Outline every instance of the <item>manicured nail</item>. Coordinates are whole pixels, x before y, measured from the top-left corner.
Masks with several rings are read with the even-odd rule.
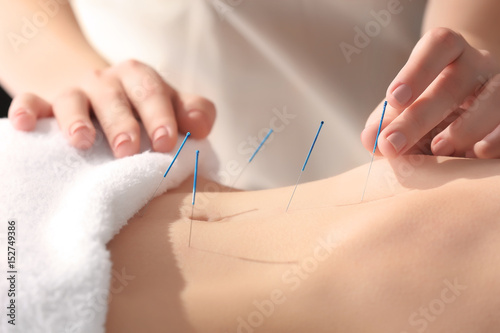
[[[158,142],[158,141],[166,138],[169,137],[169,132],[165,126],[163,126],[156,129],[153,135],[153,142]]]
[[[78,121],[71,125],[68,131],[69,134],[72,138],[72,142],[75,142],[74,146],[79,149],[86,150],[90,148],[93,144],[94,138],[95,138],[95,134],[89,126],[84,121]]]
[[[131,136],[125,133],[120,133],[114,140],[113,145],[113,149],[116,157],[121,157],[128,156],[131,147],[132,141]]]
[[[210,121],[209,117],[206,112],[200,111],[202,110],[198,110],[194,109],[196,110],[190,110],[188,113],[188,117],[192,120],[194,120],[199,123],[208,126]]]
[[[406,84],[402,84],[396,88],[392,93],[392,95],[401,106],[403,106],[409,101],[412,96],[412,92],[410,87]]]
[[[387,137],[387,141],[389,141],[392,145],[397,153],[398,153],[404,148],[407,143],[407,139],[406,139],[405,135],[400,132],[394,132]]]
[[[87,124],[86,124],[82,121],[77,121],[70,126],[68,131],[70,136],[73,136],[78,133],[84,133],[90,130]]]
[[[432,151],[435,156],[451,156],[455,151],[453,145],[449,143],[449,141],[445,139],[441,139],[436,142],[432,147]]]
[[[172,145],[168,142],[173,136],[173,129],[169,126],[163,126],[158,128],[157,128],[153,134],[153,138],[152,139],[153,143],[153,147],[155,151],[166,152],[169,148]]]
[[[22,117],[23,116],[27,116],[31,117],[36,115],[31,111],[27,109],[23,108],[20,108],[14,112],[14,118]]]
[[[12,121],[16,129],[26,131],[32,130],[35,127],[36,123],[36,114],[30,110],[24,108],[20,108],[14,112],[12,117]]]
[[[205,112],[199,110],[193,109],[195,110],[190,110],[188,113],[188,117],[192,119],[201,118],[206,118],[206,116]]]

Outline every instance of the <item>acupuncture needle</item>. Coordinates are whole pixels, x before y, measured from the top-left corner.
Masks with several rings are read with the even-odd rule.
[[[324,121],[321,121],[320,125],[317,132],[313,142],[310,148],[305,161],[300,172],[298,177],[293,191],[287,206],[286,211],[287,212],[288,210],[296,190],[300,180],[302,174],[307,164],[318,137],[324,123]]]
[[[363,201],[367,187],[368,181],[375,155],[376,147],[377,149],[378,140],[382,125],[387,105],[387,101],[385,101],[383,107],[382,115],[381,118],[376,136],[376,138],[372,154],[371,160],[368,171],[363,191],[361,201],[362,203]]]
[[[198,166],[199,154],[199,150],[196,150],[196,156],[194,173],[193,186],[192,203],[191,218],[190,223],[189,238],[188,247],[191,247],[191,238],[193,221],[193,217],[195,201],[196,191],[197,180]]]
[[[231,188],[230,192],[232,190],[237,182],[248,166],[253,160],[262,147],[265,143],[269,137],[273,132],[273,129],[270,129],[266,135],[260,143],[254,152],[249,159],[247,163],[243,168],[234,181],[230,187]]]
[[[182,142],[179,148],[173,158],[170,164],[159,183],[158,184],[153,194],[145,206],[142,210],[144,212],[146,208],[147,208],[149,204],[155,196],[157,192],[163,181],[172,167],[177,158],[179,154],[183,148],[188,138],[190,137],[191,133],[187,132],[185,137]],[[139,216],[143,216],[141,213]]]

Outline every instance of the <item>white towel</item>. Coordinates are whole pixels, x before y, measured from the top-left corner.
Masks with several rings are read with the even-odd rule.
[[[98,135],[96,144],[87,152],[77,151],[66,142],[54,119],[45,119],[38,122],[36,131],[29,133],[15,131],[7,120],[3,119],[0,124],[0,261],[2,268],[0,283],[1,332],[42,333],[76,332],[95,333],[104,332],[107,304],[108,287],[111,279],[111,263],[106,244],[151,197],[172,159],[172,155],[149,152],[118,160],[114,159],[107,143],[102,134]],[[207,177],[208,173],[216,169],[217,164],[208,142],[189,139],[156,195],[162,194],[166,189],[177,186],[193,172],[195,149],[200,149],[200,174]],[[7,223],[10,218],[16,220],[16,293],[15,297],[16,315],[15,327],[8,323],[7,311],[9,282],[7,278]],[[148,138],[142,135],[142,151],[148,149]]]

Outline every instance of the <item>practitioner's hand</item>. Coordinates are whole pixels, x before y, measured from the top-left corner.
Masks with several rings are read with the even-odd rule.
[[[388,105],[384,121],[383,130],[380,135],[378,145],[381,155],[391,158],[403,153],[430,153],[429,144],[434,155],[487,158],[500,158],[500,82],[499,67],[489,52],[471,47],[460,34],[445,28],[439,28],[428,31],[416,45],[408,61],[390,85],[387,92]],[[369,117],[366,127],[361,136],[363,144],[368,150],[372,151],[382,110],[382,104]]]
[[[85,81],[61,94],[51,103],[38,96],[28,93],[20,94],[14,98],[9,110],[9,118],[17,130],[32,131],[38,118],[55,116],[61,129],[67,137],[71,145],[80,149],[88,149],[94,144],[96,132],[90,118],[91,111],[96,116],[116,157],[129,156],[139,152],[140,128],[136,116],[142,121],[151,140],[153,149],[160,152],[168,152],[174,148],[177,138],[177,133],[191,131],[193,138],[204,138],[209,134],[215,119],[215,107],[209,100],[197,96],[180,94],[163,80],[160,75],[147,65],[131,59],[118,65],[91,73]]]

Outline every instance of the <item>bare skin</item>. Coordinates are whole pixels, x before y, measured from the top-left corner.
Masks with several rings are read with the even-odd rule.
[[[140,151],[140,130],[138,118],[142,121],[155,151],[162,152],[171,151],[177,141],[178,132],[185,133],[189,131],[196,138],[206,138],[210,132],[215,119],[215,106],[208,99],[186,92],[178,91],[161,77],[155,70],[146,64],[132,59],[116,64],[109,64],[88,42],[82,32],[69,2],[61,0],[46,1],[30,0],[10,1],[0,0],[0,30],[6,35],[0,48],[0,83],[14,98],[9,110],[9,118],[16,129],[26,131],[34,131],[37,119],[54,116],[58,121],[59,126],[71,145],[79,149],[88,149],[95,143],[96,131],[91,119],[94,115],[100,124],[116,158],[133,155]],[[31,22],[33,32],[28,36],[23,31],[23,24],[35,20],[36,15],[50,15],[45,24],[38,28]]]
[[[111,293],[107,323],[108,332],[407,332],[497,332],[500,327],[500,270],[497,264],[500,259],[499,161],[412,157],[390,161],[380,160],[374,164],[365,202],[359,203],[367,168],[362,167],[336,177],[300,185],[288,213],[284,210],[292,188],[284,188],[254,192],[234,192],[204,180],[200,182],[192,231],[191,247],[188,246],[191,214],[190,193],[192,180],[188,180],[179,188],[152,201],[142,217],[134,217],[108,245],[115,270],[124,270],[135,278],[120,292]]]
[[[493,0],[470,1],[464,0],[429,0],[422,26],[422,38],[415,46],[407,62],[388,87],[385,98],[389,103],[379,143],[380,153],[390,159],[404,153],[431,153],[437,156],[492,158],[500,158],[500,116],[497,111],[500,95],[500,45],[496,32],[500,23],[497,18],[500,11],[500,2]],[[362,142],[368,150],[372,149],[380,116],[381,104],[371,113],[362,136]]]
[[[16,1],[0,0],[0,28],[6,37],[0,49],[0,82],[15,99],[8,116],[17,130],[32,131],[38,118],[55,116],[71,145],[86,150],[94,143],[95,131],[89,116],[95,114],[104,131],[116,157],[129,156],[139,152],[139,128],[135,114],[143,121],[155,151],[170,152],[177,140],[177,129],[203,139],[210,132],[215,116],[215,106],[208,100],[199,96],[181,94],[150,67],[133,59],[121,64],[108,64],[85,39],[69,3],[61,0],[55,1],[20,0]],[[407,63],[389,86],[386,95],[389,105],[379,145],[381,154],[387,157],[394,157],[405,152],[422,152],[445,156],[492,158],[500,158],[500,115],[496,112],[500,97],[500,46],[497,35],[499,24],[500,2],[493,0],[429,0],[422,26],[422,37],[409,58]],[[364,146],[371,152],[380,114],[380,105],[368,120],[362,139]],[[21,31],[24,22],[45,11],[50,13],[50,19],[39,29],[31,22],[32,32],[27,35]],[[400,1],[389,1],[397,8],[405,10]],[[136,97],[137,89],[147,92]]]

